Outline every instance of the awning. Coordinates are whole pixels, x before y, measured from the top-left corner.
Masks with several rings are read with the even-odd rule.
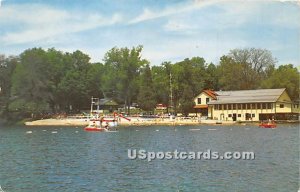
[[[208,107],[208,105],[196,105],[195,104],[194,109],[207,109]]]

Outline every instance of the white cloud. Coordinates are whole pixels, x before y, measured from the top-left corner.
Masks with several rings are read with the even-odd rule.
[[[65,19],[69,19],[69,14],[65,11],[61,10],[57,10],[49,7],[35,4],[26,4],[24,5],[11,5],[3,6],[0,10],[0,24],[5,24],[9,23],[13,24],[18,23],[29,24],[34,25],[46,23],[54,23],[60,21],[61,18]]]
[[[192,3],[186,4],[179,4],[175,6],[171,7],[168,7],[162,10],[152,11],[146,8],[147,9],[144,9],[143,13],[138,16],[130,21],[129,24],[133,24],[145,21],[159,18],[169,16],[176,14],[187,12],[200,9],[216,3],[224,1],[225,0],[196,0]]]
[[[20,26],[13,32],[2,34],[2,37],[0,38],[0,42],[4,44],[17,44],[37,41],[42,40],[48,38],[52,38],[59,35],[63,35],[71,33],[83,31],[103,26],[107,26],[115,24],[121,21],[121,15],[115,14],[110,17],[104,17],[99,14],[86,14],[73,12],[69,12],[62,10],[55,9],[50,7],[39,5],[16,5],[14,6],[8,6],[1,9],[0,14],[0,25],[7,26]]]
[[[159,45],[153,46],[145,46],[143,53],[144,58],[149,59],[153,65],[160,65],[163,61],[167,61],[176,62],[181,61],[186,58],[197,57],[197,56],[205,58],[206,62],[218,63],[219,59],[222,55],[226,54],[234,47],[244,47],[248,44],[243,40],[238,40],[238,39],[234,41],[222,39],[222,43],[217,39],[180,39],[176,42],[172,41],[162,41]]]
[[[180,31],[185,31],[189,30],[188,31],[192,30],[197,29],[197,27],[190,24],[188,24],[188,22],[181,21],[175,20],[169,20],[165,26],[164,27],[165,30],[168,31],[177,31],[182,32]]]
[[[140,44],[144,45],[143,56],[156,65],[164,61],[176,62],[188,57],[199,56],[203,57],[209,62],[217,63],[220,57],[233,48],[256,47],[267,48],[279,55],[285,52],[292,52],[293,54],[283,57],[276,57],[287,60],[295,55],[295,48],[287,48],[286,44],[292,44],[297,41],[287,40],[284,45],[280,40],[287,26],[299,26],[299,7],[290,9],[290,2],[282,3],[286,6],[277,6],[281,2],[255,1],[245,1],[205,0],[203,1],[185,2],[155,10],[147,8],[138,16],[130,20],[132,13],[123,12],[122,19],[120,14],[108,15],[102,15],[92,8],[89,13],[82,10],[76,12],[68,7],[58,9],[44,5],[31,4],[9,5],[0,8],[0,49],[9,53],[13,53],[29,47],[40,46],[44,48],[54,47],[64,51],[72,51],[79,49],[89,54],[94,62],[101,61],[105,52],[114,46],[125,47],[135,46]],[[160,22],[142,23],[156,18]],[[131,25],[139,22],[141,25]],[[123,25],[128,18],[127,25]],[[263,30],[269,28],[273,31]],[[293,11],[298,8],[298,13]],[[277,47],[281,48],[276,51]],[[261,39],[263,35],[265,39]]]
[[[224,28],[228,28],[228,26],[234,25],[236,26],[241,25],[249,21],[255,17],[259,23],[259,18],[262,18],[262,22],[267,19],[270,20],[264,21],[276,25],[288,26],[292,27],[299,26],[299,6],[294,7],[295,10],[291,13],[285,11],[291,11],[291,9],[280,9],[281,6],[277,6],[278,10],[277,9],[278,16],[274,18],[274,6],[270,11],[269,6],[275,3],[280,3],[283,5],[294,4],[297,2],[300,6],[300,1],[289,1],[280,2],[280,0],[264,0],[260,1],[242,0],[235,0],[231,1],[225,0],[195,0],[191,3],[181,3],[171,6],[165,8],[161,10],[150,10],[149,8],[145,8],[141,14],[129,21],[129,24],[133,24],[155,19],[166,17],[169,21],[163,28],[169,31],[182,31],[185,29],[191,29],[192,26],[191,23],[195,22],[193,18],[189,17],[190,14],[212,5],[217,5],[224,12],[216,12],[215,15],[211,15],[211,22],[207,24],[211,26],[216,26],[220,29]],[[178,16],[189,18],[186,22],[182,22],[176,21]],[[200,21],[205,23],[204,19]]]
[[[230,23],[235,22],[236,26],[237,25],[243,24],[250,21],[253,21],[258,24],[261,23],[265,23],[280,27],[293,28],[300,28],[299,18],[300,19],[300,0],[264,0],[260,1],[254,0],[255,1],[247,0],[245,1],[241,1],[237,3],[237,1],[230,1],[222,3],[222,7],[225,11],[225,12],[222,18],[230,18],[233,20],[226,20]]]

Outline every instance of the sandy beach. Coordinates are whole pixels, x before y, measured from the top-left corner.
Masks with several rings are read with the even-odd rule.
[[[119,119],[117,123],[121,126],[141,126],[146,125],[144,126],[153,125],[171,125],[169,126],[176,125],[193,125],[206,124],[213,125],[217,124],[228,125],[232,125],[236,123],[232,121],[224,121],[220,122],[216,120],[202,120],[200,121],[196,119],[190,119],[178,118],[171,120],[172,119],[153,118],[149,119],[151,118],[130,117],[131,121],[128,121],[124,119]],[[84,126],[88,125],[89,120],[85,119],[45,119],[41,120],[37,120],[28,122],[25,122],[25,125],[30,126]]]

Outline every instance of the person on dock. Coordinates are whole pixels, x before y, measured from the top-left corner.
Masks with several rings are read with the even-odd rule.
[[[102,129],[104,119],[103,115],[101,118],[100,116],[100,126]]]
[[[104,128],[107,128],[105,129],[109,130],[109,123],[106,121]]]

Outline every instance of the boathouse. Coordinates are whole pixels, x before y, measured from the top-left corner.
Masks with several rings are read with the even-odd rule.
[[[203,110],[203,116],[206,115],[206,109],[207,111],[207,117],[210,119],[220,120],[237,121],[257,121],[270,119],[281,120],[298,119],[299,111],[299,103],[292,102],[285,88],[279,89],[266,89],[250,90],[228,91],[219,91],[205,90],[201,93],[194,99],[196,104],[194,108],[199,110],[201,113]]]
[[[197,104],[194,106],[195,112],[202,115],[203,116],[208,116],[208,114],[211,114],[211,108],[208,107],[208,103],[212,100],[216,100],[216,93],[212,90],[204,90],[194,99],[194,103]]]
[[[105,110],[106,110],[110,113],[114,112],[112,111],[117,111],[117,110],[119,106],[119,104],[114,100],[110,98],[102,98],[104,99],[100,99],[99,102],[100,109]]]

